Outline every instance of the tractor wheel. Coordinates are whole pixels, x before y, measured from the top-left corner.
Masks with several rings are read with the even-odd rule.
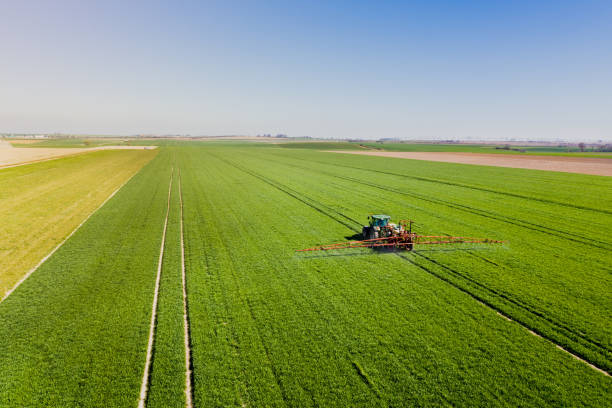
[[[377,231],[372,227],[363,227],[362,233],[363,237],[365,240],[369,240],[377,238]]]
[[[364,240],[369,238],[369,233],[370,227],[366,226],[365,225],[362,229],[362,237]]]
[[[414,241],[413,243],[411,238],[409,242],[405,247],[407,251],[412,251],[414,248]]]

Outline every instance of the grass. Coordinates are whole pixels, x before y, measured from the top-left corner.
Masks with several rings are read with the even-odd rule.
[[[522,406],[610,406],[610,379],[552,345],[551,340],[610,372],[610,273],[611,180],[603,177],[381,158],[330,155],[307,149],[280,149],[242,144],[178,145],[166,147],[35,274],[0,306],[0,350],[0,367],[0,405],[50,406],[133,406],[137,400],[144,361],[152,296],[171,167],[181,172],[184,207],[187,284],[189,300],[195,406]],[[177,185],[173,189],[162,277],[149,401],[152,406],[182,405],[184,378]],[[413,218],[420,233],[484,236],[509,241],[504,246],[422,247],[411,253],[382,253],[359,249],[333,253],[294,253],[295,249],[341,241],[359,231],[368,212],[389,213],[394,219]],[[530,335],[528,328],[545,337]]]
[[[65,238],[73,229],[105,200],[110,194],[156,155],[156,151],[104,151],[0,170],[0,263],[0,298],[30,269]]]

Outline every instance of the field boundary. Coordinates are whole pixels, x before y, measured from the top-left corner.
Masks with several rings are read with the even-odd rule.
[[[0,300],[0,304],[11,294],[44,263],[69,239],[101,208],[123,188],[135,175],[139,173],[140,169],[133,174],[123,183],[116,189],[95,209],[67,236],[49,253],[43,258],[20,279],[12,288],[8,290]]]
[[[152,357],[154,339],[157,313],[157,307],[163,259],[166,234],[169,214],[170,210],[171,188],[172,188],[174,168],[172,168],[168,192],[166,217],[165,218],[160,250],[153,300],[150,326],[145,364],[143,376],[141,384],[138,408],[144,408],[146,402],[148,387]]]
[[[188,304],[186,284],[185,254],[184,245],[184,230],[183,226],[184,222],[183,210],[182,187],[182,180],[179,169],[178,180],[179,178],[179,191],[180,213],[180,232],[181,236],[180,240],[181,248],[181,271],[182,283],[183,305],[184,340],[185,354],[185,365],[186,369],[185,376],[185,384],[186,408],[192,408],[192,372],[190,340],[190,331],[188,311]]]

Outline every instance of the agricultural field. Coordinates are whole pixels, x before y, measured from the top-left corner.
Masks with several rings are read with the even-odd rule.
[[[7,291],[57,245],[113,192],[156,155],[154,150],[142,151],[101,151],[0,170],[0,253],[0,300],[4,297]]]
[[[340,406],[371,407],[454,406],[611,406],[612,364],[612,237],[612,179],[608,177],[327,153],[311,149],[288,149],[244,143],[163,142],[157,154],[0,305],[0,406],[191,406],[276,407]],[[485,237],[505,241],[500,245],[473,244],[417,247],[414,251],[386,252],[362,248],[331,252],[295,252],[300,249],[356,238],[370,213],[388,214],[395,220],[411,218],[420,234]],[[0,182],[11,179],[7,169],[0,171]],[[13,214],[30,212],[15,207]]]
[[[577,157],[606,158],[612,159],[612,153],[607,152],[589,151],[581,152],[577,147],[541,146],[510,146],[510,149],[505,149],[503,144],[494,145],[490,144],[469,144],[421,143],[407,143],[387,142],[383,143],[365,142],[321,142],[313,141],[311,142],[292,142],[276,144],[279,147],[295,149],[332,150],[347,150],[405,152],[452,152],[494,154],[517,155],[531,155],[554,156]]]
[[[81,148],[105,146],[127,146],[131,145],[130,140],[118,138],[59,138],[55,139],[35,140],[32,139],[16,140],[11,142],[12,145],[16,147],[37,148]]]
[[[499,154],[526,155],[545,155],[579,157],[603,157],[612,158],[612,153],[592,151],[587,151],[581,152],[578,147],[552,146],[530,146],[512,145],[507,147],[502,143],[496,145],[488,144],[452,144],[402,143],[387,142],[383,143],[363,143],[363,146],[374,149],[380,149],[386,151],[431,152],[459,152]]]

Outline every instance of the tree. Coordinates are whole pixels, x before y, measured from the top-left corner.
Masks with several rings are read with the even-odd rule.
[[[581,142],[578,145],[579,148],[581,152],[584,152],[585,150],[585,143]]]

